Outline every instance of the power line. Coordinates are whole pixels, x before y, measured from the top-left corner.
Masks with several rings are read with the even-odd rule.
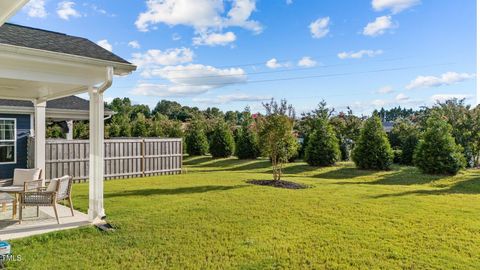
[[[197,84],[176,84],[183,86],[204,86],[202,85],[212,86],[217,85],[226,86],[234,84],[248,84],[269,82],[282,81],[288,81],[308,79],[317,78],[338,77],[351,75],[368,74],[387,72],[405,70],[430,67],[438,66],[451,65],[454,63],[442,63],[440,64],[421,65],[415,66],[411,66],[381,69],[365,71],[355,72],[334,73],[328,74],[324,74],[304,76],[291,77],[283,78],[271,79],[255,80],[243,82],[235,83],[211,83],[205,84],[207,83]],[[131,87],[115,87],[118,88],[133,88]]]
[[[358,63],[345,63],[343,64],[321,65],[321,66],[306,68],[294,68],[278,70],[266,71],[258,72],[254,72],[243,74],[231,74],[219,75],[197,76],[174,77],[168,78],[156,78],[140,79],[143,81],[155,81],[164,80],[185,79],[208,78],[219,78],[228,77],[247,76],[265,74],[283,73],[287,72],[291,72],[311,70],[328,68],[335,67],[346,66],[350,66]],[[398,58],[394,58],[384,59],[377,62],[390,62],[407,59],[410,57],[400,57]],[[181,71],[186,72],[191,71],[196,69],[187,69],[185,70],[169,70],[164,72],[168,73],[174,71]]]
[[[262,62],[248,63],[243,64],[231,65],[215,66],[215,68],[226,68],[245,67],[252,67],[260,65],[264,66],[269,60],[274,59],[274,57],[270,59]],[[291,62],[295,62],[300,60],[304,57],[300,58],[298,58],[292,59],[293,58],[287,59],[276,59],[278,63],[279,62],[284,63]],[[329,54],[324,54],[326,55],[308,56],[310,58],[316,59],[326,57],[330,57],[333,55]],[[182,70],[176,70],[173,72],[180,72],[184,70]],[[203,70],[200,68],[196,69],[190,69],[193,70]],[[212,66],[214,65],[209,65]]]

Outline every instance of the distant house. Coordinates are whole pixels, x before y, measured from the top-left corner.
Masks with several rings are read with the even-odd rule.
[[[0,179],[7,179],[12,177],[14,168],[27,168],[27,147],[28,137],[34,135],[34,104],[30,101],[1,99],[0,101]],[[76,96],[70,96],[54,100],[48,101],[46,107],[46,117],[49,122],[59,122],[67,135],[67,139],[73,139],[73,120],[89,120],[89,101]],[[105,110],[106,117],[113,115],[113,111]]]
[[[388,133],[392,131],[394,126],[394,122],[382,122],[383,127],[384,131]]]

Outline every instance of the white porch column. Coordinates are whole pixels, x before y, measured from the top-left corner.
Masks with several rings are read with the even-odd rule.
[[[100,93],[97,88],[90,87],[89,91],[90,99],[89,138],[90,142],[89,169],[89,206],[88,215],[92,221],[101,218],[105,216],[103,197],[104,163],[104,108],[103,93]]]
[[[66,135],[66,139],[69,140],[73,140],[73,134],[74,124],[73,120],[68,120],[70,121],[66,121],[66,122],[68,129],[68,133]]]
[[[35,159],[34,157],[35,164],[35,168],[39,168],[42,169],[42,175],[45,175],[45,160],[46,138],[45,140],[46,134],[46,101],[42,101],[36,100],[34,103],[34,123],[35,129],[34,127],[35,148],[34,146],[35,152]]]

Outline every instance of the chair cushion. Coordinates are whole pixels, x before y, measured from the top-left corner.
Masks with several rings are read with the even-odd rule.
[[[66,195],[68,195],[68,191],[70,176],[66,176],[68,175],[58,178],[54,179],[53,178],[50,182],[46,190],[46,191],[51,192],[56,192],[57,190],[57,182],[59,186],[57,197],[62,197]]]
[[[13,184],[15,186],[23,186],[26,181],[40,180],[41,169],[15,169],[14,171]]]

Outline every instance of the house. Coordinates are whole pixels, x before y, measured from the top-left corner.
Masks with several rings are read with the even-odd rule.
[[[27,161],[28,149],[27,145],[28,137],[33,136],[34,132],[34,104],[30,101],[22,100],[0,99],[0,179],[12,179],[14,168],[27,168]],[[46,116],[47,122],[55,122],[60,123],[67,135],[67,139],[73,139],[73,120],[89,120],[89,101],[76,96],[70,96],[46,102]],[[105,116],[109,117],[113,115],[113,111],[105,110]]]
[[[104,92],[112,85],[114,76],[125,76],[135,71],[136,67],[127,61],[87,39],[35,28],[6,23],[6,21],[14,15],[29,1],[25,0],[1,0],[0,5],[0,99],[29,101],[33,103],[34,119],[33,127],[35,167],[45,170],[45,144],[46,109],[48,101],[88,92],[89,98],[89,198],[88,217],[90,221],[101,220],[105,215],[103,199],[104,163]],[[0,123],[3,141],[2,148],[4,152],[12,151],[11,144],[17,139],[11,123],[4,121]]]

